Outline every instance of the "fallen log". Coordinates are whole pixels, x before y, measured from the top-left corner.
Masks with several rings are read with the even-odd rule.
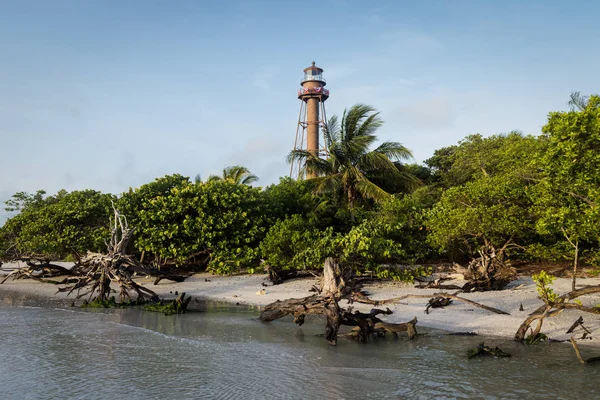
[[[26,264],[26,267],[19,267],[13,270],[8,274],[0,282],[1,285],[7,280],[12,277],[13,280],[28,278],[41,282],[46,282],[41,278],[47,278],[65,275],[72,275],[71,270],[59,265],[52,263],[50,260],[36,257],[16,257],[10,260],[13,262],[21,262]]]
[[[433,296],[436,297],[444,297],[455,300],[460,301],[491,312],[498,314],[506,315],[510,315],[510,313],[488,306],[484,305],[468,299],[451,294],[447,293],[434,293]],[[399,297],[390,299],[376,301],[371,300],[368,304],[379,305],[390,304],[399,302],[408,298],[431,298],[431,295],[421,295],[410,294]],[[354,299],[354,301],[361,303],[362,299],[359,297]]]
[[[410,340],[417,336],[416,326],[417,320],[416,317],[412,320],[405,323],[396,324],[383,321],[377,322],[374,326],[374,330],[378,331],[382,331],[392,333],[394,338],[398,338],[398,332],[406,332]]]
[[[264,322],[270,322],[288,315],[294,315],[294,318],[307,315],[308,314],[325,314],[325,307],[332,300],[319,295],[313,295],[305,298],[284,300],[284,301],[279,300],[264,307],[259,317],[260,320]],[[297,324],[302,325],[304,319],[302,318],[302,322]]]

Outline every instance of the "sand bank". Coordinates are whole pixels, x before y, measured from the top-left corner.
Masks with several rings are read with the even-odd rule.
[[[459,301],[446,308],[431,309],[429,314],[423,313],[428,299],[418,298],[404,299],[400,304],[385,305],[395,313],[383,317],[390,322],[404,322],[417,316],[419,326],[441,329],[454,332],[472,332],[482,335],[492,335],[512,338],[520,325],[527,316],[543,303],[538,298],[535,286],[530,277],[522,277],[501,291],[460,294],[460,296],[507,312],[511,315],[498,315]],[[175,291],[187,293],[195,298],[258,306],[263,306],[277,300],[309,296],[311,287],[318,284],[318,278],[296,279],[274,286],[267,282],[266,275],[216,276],[206,273],[193,275],[181,284],[163,280],[157,285],[153,285],[153,280],[149,278],[139,278],[138,282],[148,287],[162,297],[172,297]],[[584,342],[600,346],[600,338],[595,337],[600,334],[600,315],[594,315],[575,310],[565,310],[559,315],[545,320],[542,331],[551,338],[560,340],[569,339],[566,330],[579,316],[583,315],[586,327],[592,331],[592,339]],[[73,297],[68,297],[63,293],[56,293],[56,285],[27,280],[16,280],[8,279],[0,288],[0,299],[9,297],[13,293],[28,294],[71,302]],[[380,300],[399,297],[409,294],[433,294],[440,291],[435,289],[416,289],[414,285],[394,282],[381,282],[366,285],[364,288],[373,300]],[[557,278],[552,286],[557,294],[562,294],[571,290],[571,279]],[[600,303],[600,294],[580,298],[584,305],[593,306]],[[578,287],[600,284],[600,278],[579,278]],[[363,311],[369,311],[372,306],[355,303],[354,308]],[[262,288],[266,294],[259,294]],[[519,311],[521,304],[524,311]]]

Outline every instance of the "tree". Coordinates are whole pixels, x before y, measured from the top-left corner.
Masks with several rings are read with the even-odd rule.
[[[522,135],[519,131],[512,131],[506,134],[500,134],[485,138],[480,133],[467,136],[456,145],[443,148],[435,151],[434,156],[424,162],[434,171],[434,178],[442,187],[447,188],[458,186],[485,176],[492,176],[509,172],[514,169],[524,177],[528,174],[535,172],[535,168],[522,168],[531,164],[532,156],[539,153],[538,147],[543,146],[543,142],[534,137]]]
[[[438,165],[445,165],[441,177],[443,184],[449,188],[443,192],[440,200],[429,213],[427,225],[430,231],[429,240],[440,250],[460,250],[474,255],[482,246],[502,247],[507,243],[515,242],[522,245],[530,241],[535,221],[530,210],[532,202],[529,193],[539,180],[539,172],[534,156],[544,151],[545,140],[512,132],[506,135],[497,135],[487,138],[477,135],[469,136],[450,152],[444,154],[450,158],[450,162],[438,160]]]
[[[260,196],[260,189],[221,180],[198,184],[190,183],[172,188],[167,194],[155,197],[145,203],[144,208],[140,211],[135,233],[136,237],[135,245],[139,251],[145,251],[148,257],[153,257],[161,265],[194,266],[202,266],[219,273],[229,273],[258,265],[258,245],[266,233],[270,220]]]
[[[31,194],[26,192],[18,192],[13,195],[10,199],[5,202],[5,210],[8,212],[19,212],[28,208],[39,206],[46,204],[45,200],[46,190],[38,190],[35,194]]]
[[[373,182],[374,179],[397,180],[416,180],[412,175],[404,173],[397,168],[393,161],[407,160],[412,156],[409,150],[397,142],[384,142],[373,151],[368,150],[377,140],[375,132],[383,123],[376,111],[369,106],[358,104],[344,111],[340,124],[337,117],[333,116],[328,122],[325,134],[329,157],[322,159],[305,150],[293,150],[288,157],[288,162],[298,161],[303,166],[303,174],[310,170],[317,174],[316,178],[311,179],[315,186],[314,193],[319,194],[326,193],[332,195],[339,200],[345,201],[351,207],[357,203],[367,199],[377,202],[381,202],[390,197],[389,193]]]
[[[259,180],[257,176],[251,173],[248,168],[238,165],[230,166],[223,169],[222,176],[210,175],[208,179],[209,182],[223,180],[235,184],[251,185]]]
[[[34,202],[25,202],[20,213],[9,219],[1,229],[0,234],[2,243],[0,253],[4,252],[4,257],[21,257],[32,256],[50,259],[62,259],[75,255],[82,254],[89,250],[98,251],[104,247],[104,240],[108,235],[108,228],[107,224],[111,210],[111,203],[115,198],[110,194],[105,194],[92,190],[68,192],[60,190],[57,195],[44,198],[39,196]],[[17,194],[19,198],[24,197]]]
[[[571,110],[566,112],[553,112],[549,114],[548,122],[542,130],[548,142],[548,148],[540,161],[540,165],[544,172],[544,178],[535,197],[539,219],[537,225],[538,232],[556,236],[563,236],[571,247],[573,260],[573,277],[572,290],[575,290],[576,275],[579,258],[583,251],[597,248],[600,241],[599,227],[600,219],[600,96],[594,95],[589,97],[581,96],[579,92],[574,92],[569,103]]]

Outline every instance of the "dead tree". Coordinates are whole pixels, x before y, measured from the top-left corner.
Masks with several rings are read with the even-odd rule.
[[[590,307],[570,301],[582,296],[596,293],[600,293],[600,285],[595,285],[575,290],[560,296],[557,296],[555,300],[544,299],[544,304],[537,309],[526,318],[520,326],[515,334],[515,340],[523,342],[526,338],[528,332],[531,330],[529,337],[534,338],[541,333],[541,329],[545,318],[554,316],[566,309],[575,309],[596,314],[600,314],[600,307]],[[530,328],[534,322],[538,322],[535,328]]]
[[[132,236],[134,230],[129,228],[126,218],[113,205],[114,217],[110,219],[112,228],[110,240],[106,243],[107,249],[107,254],[88,252],[80,261],[81,270],[84,274],[76,283],[59,289],[60,292],[66,292],[70,294],[77,291],[77,299],[86,296],[91,300],[97,300],[101,302],[107,302],[111,296],[111,283],[115,283],[120,289],[119,295],[120,301],[131,300],[131,292],[137,293],[137,300],[158,300],[158,296],[151,290],[140,285],[133,280],[134,273],[150,273],[149,268],[141,264],[130,255],[126,253],[128,243]]]
[[[463,292],[496,290],[501,290],[510,282],[517,278],[516,270],[511,265],[509,260],[505,256],[506,249],[512,245],[511,239],[501,249],[497,250],[492,244],[488,243],[481,247],[478,252],[480,256],[473,259],[469,264],[464,273],[464,278],[469,281],[462,287]]]
[[[392,314],[390,310],[373,309],[370,313],[352,312],[351,308],[345,309],[340,307],[338,303],[341,299],[350,299],[355,289],[351,270],[343,268],[336,260],[329,258],[324,262],[324,271],[319,294],[314,295],[299,299],[291,299],[283,301],[277,301],[264,307],[259,318],[264,322],[270,322],[288,315],[293,315],[295,323],[302,325],[309,314],[325,315],[327,320],[325,331],[325,337],[331,345],[336,345],[338,336],[339,328],[343,325],[355,327],[348,335],[363,343],[368,341],[369,337],[375,334],[384,334],[389,331],[397,338],[397,332],[405,331],[412,340],[416,335],[416,318],[404,324],[388,324],[376,317],[382,314]]]
[[[4,277],[0,284],[2,284],[8,279],[12,277],[14,280],[28,278],[43,282],[42,278],[49,278],[64,275],[70,275],[72,274],[71,270],[59,265],[52,263],[50,259],[45,257],[31,256],[19,256],[10,260],[17,263],[21,262],[26,264],[26,266],[20,268],[16,268]]]

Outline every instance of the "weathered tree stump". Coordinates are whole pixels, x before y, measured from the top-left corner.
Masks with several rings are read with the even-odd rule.
[[[516,278],[516,271],[510,264],[509,260],[505,259],[505,250],[511,243],[510,241],[497,251],[493,245],[487,244],[481,247],[479,251],[479,256],[471,261],[464,273],[464,278],[469,281],[462,286],[462,291],[466,292],[496,290],[502,290],[505,286]]]
[[[508,357],[511,357],[511,354],[505,352],[498,347],[492,348],[488,346],[487,347],[482,341],[476,348],[468,351],[467,356],[469,359],[480,356]]]
[[[259,317],[262,322],[269,322],[291,314],[294,318],[294,322],[301,326],[304,322],[306,315],[311,314],[326,315],[325,339],[332,345],[336,345],[339,330],[342,325],[355,327],[347,336],[352,337],[362,343],[366,343],[371,335],[391,332],[396,338],[398,332],[407,332],[410,339],[416,336],[416,319],[403,324],[391,324],[380,320],[376,315],[391,314],[391,310],[372,309],[370,313],[352,312],[351,308],[345,310],[339,306],[338,301],[343,298],[350,298],[353,292],[352,273],[342,267],[334,259],[328,258],[324,264],[324,277],[321,283],[320,293],[300,299],[291,299],[283,301],[277,301],[264,307]]]

